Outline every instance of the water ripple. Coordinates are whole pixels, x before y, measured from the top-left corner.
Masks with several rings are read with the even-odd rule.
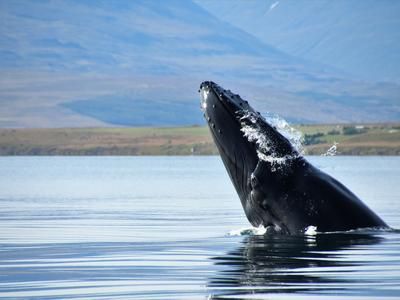
[[[398,231],[364,231],[296,236],[264,235],[262,230],[249,228],[239,201],[219,159],[215,157],[189,158],[87,158],[25,158],[0,158],[0,299],[229,299],[331,299],[400,298],[400,235]],[[325,157],[315,158],[320,166],[345,182],[392,226],[400,227],[398,196],[400,192],[400,158],[359,158]]]

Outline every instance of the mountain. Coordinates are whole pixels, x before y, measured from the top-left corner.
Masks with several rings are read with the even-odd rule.
[[[86,1],[71,0],[37,1],[5,0],[0,2],[0,93],[0,127],[71,127],[94,126],[167,126],[200,124],[202,120],[197,92],[200,81],[213,80],[253,101],[255,107],[263,112],[272,111],[294,122],[329,122],[398,120],[400,116],[399,100],[400,88],[396,83],[370,83],[351,78],[341,71],[288,54],[263,41],[242,29],[222,20],[193,1],[185,0],[152,1],[148,0]]]
[[[190,1],[183,0],[153,1],[136,0],[132,1],[83,1],[71,0],[41,1],[9,1],[1,2],[1,17],[4,24],[1,29],[2,43],[0,66],[27,69],[97,72],[113,69],[126,70],[151,74],[174,74],[181,73],[183,68],[194,72],[204,63],[209,66],[217,62],[221,59],[226,60],[238,58],[238,65],[246,57],[260,58],[265,55],[278,60],[287,58],[276,50],[263,44],[255,38],[227,24],[221,25],[220,21]],[[208,62],[201,61],[205,58],[212,60]],[[197,56],[199,61],[191,60]]]
[[[400,82],[400,2],[393,0],[376,1],[372,0],[323,0],[315,1],[301,0],[297,1],[275,0],[200,0],[196,2],[220,18],[250,33],[261,40],[291,55],[337,68],[359,78],[376,81],[389,81]]]

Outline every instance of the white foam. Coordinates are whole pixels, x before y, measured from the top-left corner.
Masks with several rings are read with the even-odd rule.
[[[277,129],[279,133],[281,133],[284,137],[288,139],[297,152],[302,155],[304,153],[303,140],[304,142],[303,134],[295,128],[291,127],[289,123],[283,118],[276,114],[267,113],[263,115],[265,116],[264,117],[269,124]]]
[[[258,226],[260,227],[252,227],[242,228],[234,230],[231,230],[228,234],[229,236],[233,236],[252,235],[263,235],[266,233],[267,229],[262,225]]]
[[[317,234],[317,227],[312,225],[308,226],[304,229],[304,234],[307,235],[313,236]]]
[[[266,152],[270,152],[271,150],[271,146],[269,141],[264,134],[260,132],[260,129],[254,126],[244,125],[243,125],[241,129],[242,132],[249,142],[253,142],[257,144],[258,145],[260,149],[264,150]]]
[[[302,138],[302,134],[293,128],[282,118],[276,115],[270,115],[266,118],[254,112],[250,111],[244,114],[241,118],[241,120],[249,120],[251,124],[242,123],[242,127],[241,130],[249,142],[254,142],[258,147],[257,154],[260,159],[271,163],[274,165],[280,165],[284,164],[289,160],[298,156],[287,155],[285,156],[279,156],[274,152],[273,145],[267,136],[262,131],[258,123],[259,121],[266,122],[277,129],[284,137],[288,139],[299,155],[303,154]],[[271,153],[268,155],[264,153]]]

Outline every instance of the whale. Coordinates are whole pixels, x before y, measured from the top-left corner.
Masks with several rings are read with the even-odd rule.
[[[317,232],[331,232],[346,231],[367,228],[389,228],[386,223],[353,193],[340,182],[311,164],[293,144],[246,101],[236,94],[211,81],[203,81],[200,86],[200,105],[214,142],[229,176],[238,195],[248,221],[255,227],[264,226],[267,232],[287,234],[292,235],[306,233],[310,230]]]

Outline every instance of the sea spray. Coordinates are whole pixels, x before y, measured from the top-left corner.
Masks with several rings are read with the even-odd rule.
[[[251,122],[243,122],[241,130],[249,142],[254,142],[257,146],[257,154],[259,158],[272,164],[272,172],[275,168],[284,164],[288,161],[304,154],[303,141],[302,133],[290,126],[286,120],[275,114],[268,113],[263,115],[248,110],[241,118],[241,120],[247,120]],[[269,139],[263,132],[258,122],[260,120],[268,123],[273,127],[288,140],[296,151],[296,155],[291,155],[279,156],[275,150],[272,143]]]
[[[267,229],[262,225],[258,226],[260,227],[248,227],[232,230],[226,235],[230,236],[234,236],[251,235],[264,235],[267,231]]]
[[[237,229],[232,230],[228,232],[227,236],[258,236],[270,234],[278,234],[282,232],[281,228],[277,225],[264,227],[265,226],[261,225],[257,227],[245,227]],[[305,227],[303,232],[305,236],[316,236],[317,234],[317,227],[312,225]]]
[[[285,119],[280,116],[276,114],[268,113],[269,112],[262,114],[265,119],[269,124],[277,129],[279,133],[281,133],[284,137],[288,139],[292,145],[299,154],[299,155],[303,155],[304,153],[304,145],[303,147],[304,140],[303,133],[291,126],[290,125]]]
[[[323,154],[321,155],[324,156],[335,156],[337,153],[337,145],[340,143],[334,142],[334,144]]]

